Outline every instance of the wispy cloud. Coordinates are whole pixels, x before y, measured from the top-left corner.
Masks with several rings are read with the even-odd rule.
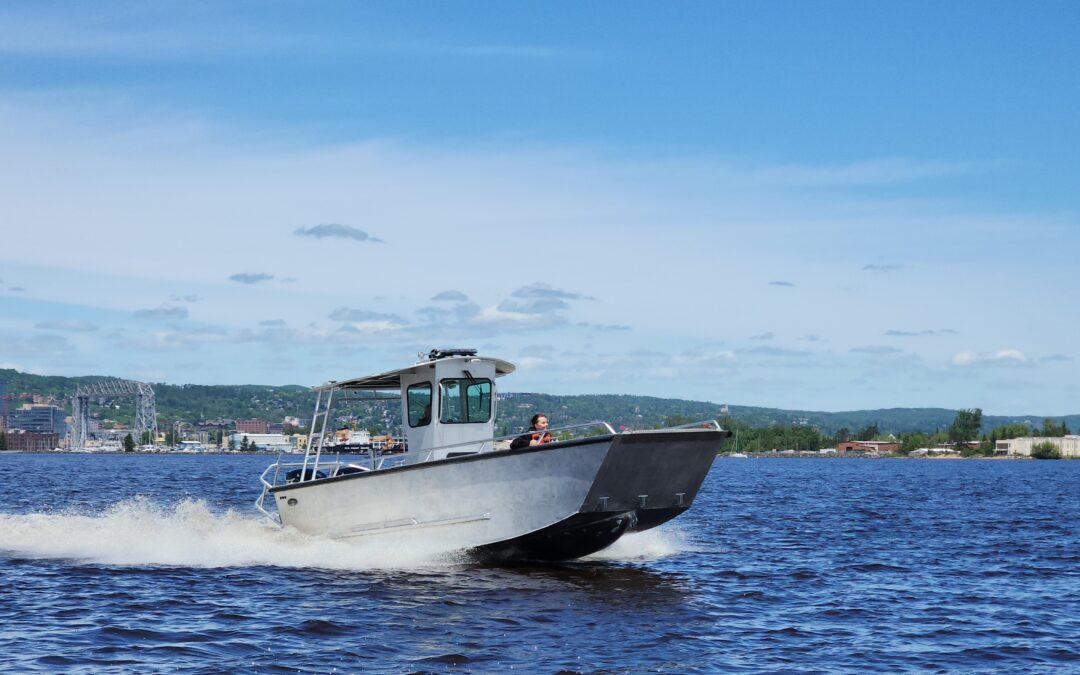
[[[1041,362],[1068,362],[1073,360],[1073,358],[1067,355],[1061,354],[1053,354],[1042,357],[1038,360]]]
[[[430,299],[433,301],[462,302],[467,302],[469,299],[467,295],[457,290],[447,290],[438,293]]]
[[[329,316],[331,320],[339,322],[358,323],[370,323],[377,322],[401,325],[408,323],[404,318],[394,314],[384,313],[361,309],[357,309],[345,307],[339,307],[332,312]]]
[[[897,271],[904,268],[903,266],[898,264],[865,264],[862,269],[865,271],[876,272],[883,272],[881,273]]]
[[[920,331],[892,330],[887,330],[883,335],[895,337],[917,337],[939,335],[952,335],[956,334],[956,330],[945,328],[947,329],[927,329]]]
[[[822,165],[818,166],[790,165],[747,170],[743,172],[745,177],[755,183],[792,187],[851,187],[873,185],[895,184],[951,176],[983,174],[1001,169],[1005,164],[1000,161],[976,162],[949,162],[894,158],[885,158],[838,165]]]
[[[579,299],[590,300],[595,299],[575,292],[566,291],[552,287],[551,285],[544,283],[535,283],[520,287],[512,293],[512,297],[531,299],[549,299],[554,298],[568,300],[577,300]]]
[[[76,350],[67,337],[48,334],[43,334],[31,337],[16,337],[0,335],[0,353],[8,357],[33,358],[42,358],[46,359],[71,356]]]
[[[483,45],[455,45],[443,43],[415,42],[399,42],[379,45],[380,49],[421,54],[474,57],[547,58],[584,53],[581,52],[530,45],[491,44]]]
[[[96,325],[85,321],[77,320],[52,320],[36,323],[35,328],[43,330],[52,330],[68,332],[90,332],[97,331],[99,327]]]
[[[851,348],[850,351],[853,353],[872,355],[890,355],[902,353],[902,350],[890,346],[878,345],[866,345],[868,346],[863,346]]]
[[[294,234],[298,236],[314,237],[320,239],[329,237],[334,238],[349,239],[362,242],[383,243],[381,239],[371,236],[364,231],[351,226],[338,224],[320,224],[315,226],[303,227],[295,230]]]
[[[177,306],[163,305],[157,308],[137,310],[131,316],[141,319],[160,320],[168,320],[187,319],[189,315],[187,307]]]
[[[779,280],[774,281],[770,281],[769,285],[780,287],[794,287],[797,285],[794,283],[789,281]]]
[[[586,322],[580,322],[576,325],[580,327],[601,332],[619,332],[633,330],[630,326],[619,324],[594,324]]]
[[[211,326],[197,326],[187,327],[176,325],[170,325],[164,329],[135,334],[121,334],[114,341],[119,347],[139,349],[156,352],[165,351],[179,351],[196,349],[206,344],[231,342],[235,341],[227,329]]]
[[[766,341],[774,339],[774,333],[770,331],[752,336],[748,339],[758,341]]]
[[[791,357],[803,357],[810,356],[812,352],[805,350],[795,350],[774,346],[762,345],[738,350],[738,354],[743,354],[761,356],[770,356],[790,358]]]
[[[534,283],[517,288],[511,295],[513,299],[506,300],[499,304],[497,310],[506,313],[539,315],[544,314],[552,314],[570,307],[569,300],[592,300],[593,298],[574,292],[558,289],[544,283]]]
[[[249,285],[253,285],[274,279],[274,275],[263,273],[237,273],[229,276],[229,280],[236,282]]]
[[[213,5],[196,9],[181,4],[166,8],[136,4],[111,14],[107,5],[83,13],[76,5],[61,13],[42,3],[0,12],[0,53],[92,58],[113,58],[136,57],[140,59],[177,60],[193,58],[288,54],[301,58],[311,53],[306,47],[313,41],[320,43],[322,53],[340,56],[377,53],[454,57],[540,59],[588,54],[582,51],[531,44],[459,43],[398,39],[343,39],[343,33],[332,26],[325,26],[316,33],[279,31],[244,20],[231,11],[217,11]],[[218,30],[204,30],[207,25],[217,26]],[[274,13],[267,7],[267,17]]]
[[[959,367],[984,366],[1020,366],[1029,364],[1029,359],[1023,352],[1013,349],[1003,349],[992,353],[978,353],[970,351],[959,352],[952,358],[952,364]]]

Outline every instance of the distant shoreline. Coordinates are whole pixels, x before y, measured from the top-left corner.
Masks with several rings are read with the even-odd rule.
[[[818,453],[805,453],[785,454],[768,452],[766,453],[746,453],[746,457],[733,457],[727,453],[717,453],[716,458],[733,459],[811,459],[834,460],[838,459],[859,460],[879,460],[883,459],[902,460],[926,460],[935,461],[968,460],[1011,461],[1018,460],[1027,461],[1035,459],[1024,455],[996,456],[899,456],[890,454],[886,455],[822,455]],[[282,453],[262,451],[244,452],[201,451],[196,453],[171,451],[155,452],[136,451],[128,452],[80,452],[65,450],[31,451],[12,450],[0,451],[0,456],[5,455],[90,455],[113,456],[186,456],[194,457],[207,455],[220,456],[252,456],[275,457],[281,454],[286,457],[292,456],[302,458],[304,453]]]

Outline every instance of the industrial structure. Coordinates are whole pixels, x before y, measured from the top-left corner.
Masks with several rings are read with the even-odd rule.
[[[76,449],[84,448],[88,439],[90,423],[89,408],[92,397],[100,399],[127,396],[135,396],[135,422],[134,429],[136,442],[140,442],[147,431],[152,444],[158,435],[157,418],[154,392],[149,384],[128,380],[108,379],[90,384],[78,386],[73,402],[73,421],[70,433],[69,448]]]
[[[995,454],[1010,456],[1031,456],[1034,446],[1043,443],[1049,443],[1055,446],[1063,457],[1080,457],[1080,435],[1067,435],[1063,437],[1026,437],[998,440],[995,446]]]

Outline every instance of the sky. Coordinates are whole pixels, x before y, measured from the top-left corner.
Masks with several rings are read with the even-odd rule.
[[[403,367],[434,347],[471,347],[518,365],[501,390],[573,394],[633,394],[792,409],[836,411],[893,407],[981,408],[989,414],[1058,415],[1080,413],[1080,4],[1073,2],[769,2],[644,3],[348,2],[7,2],[0,5],[0,367],[51,375],[103,375],[174,384],[313,384]]]

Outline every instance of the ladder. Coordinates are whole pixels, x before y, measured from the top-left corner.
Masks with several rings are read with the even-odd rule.
[[[335,387],[331,387],[325,390],[319,390],[312,419],[308,443],[300,476],[300,481],[302,482],[316,477],[322,450],[324,445],[325,435]],[[313,464],[309,475],[308,471],[308,465],[312,455],[313,447],[315,451]]]

